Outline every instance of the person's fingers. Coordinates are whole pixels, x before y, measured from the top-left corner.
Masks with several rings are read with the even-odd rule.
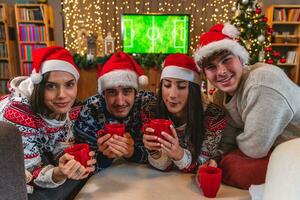
[[[74,156],[69,154],[70,153],[65,153],[64,155],[60,157],[59,162],[64,163],[68,162],[70,160],[74,159]]]
[[[111,135],[110,134],[106,134],[98,138],[97,143],[98,141],[98,145],[101,145],[111,137]]]
[[[126,145],[121,145],[113,143],[110,144],[110,148],[111,150],[113,149],[121,153],[122,157],[125,153],[126,155],[128,152],[129,147]],[[119,155],[118,153],[117,155]]]
[[[90,166],[96,164],[96,159],[93,158],[87,161],[87,165]]]
[[[176,130],[173,125],[170,125],[170,127],[173,137],[178,140],[178,138]]]
[[[110,151],[114,153],[116,156],[117,157],[122,157],[124,155],[123,152],[122,152],[117,149],[113,147],[115,146],[109,146]]]
[[[159,139],[163,139],[174,145],[174,143],[175,145],[178,139],[177,137],[177,139],[167,133],[163,131],[162,130],[162,134],[161,132],[162,136],[164,137]]]
[[[90,151],[89,154],[90,157],[94,157],[95,156],[95,152],[94,151]]]
[[[170,149],[174,146],[171,142],[161,138],[158,138],[158,140],[161,146],[162,147]]]
[[[149,127],[148,126],[145,130],[144,134],[146,135],[150,135],[154,133],[154,129]]]
[[[217,162],[215,160],[211,159],[208,161],[208,166],[215,167],[217,167]]]

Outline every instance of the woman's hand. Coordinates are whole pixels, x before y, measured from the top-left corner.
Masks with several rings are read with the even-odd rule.
[[[147,127],[145,130],[144,134],[143,135],[143,141],[144,147],[148,150],[152,151],[154,150],[159,151],[161,149],[160,144],[157,140],[158,138],[157,136],[153,135],[154,131],[154,129]]]
[[[70,179],[76,180],[80,180],[86,178],[89,174],[95,170],[95,167],[93,166],[96,162],[97,161],[93,158],[96,154],[92,151],[88,153],[90,157],[91,155],[91,160],[87,161],[88,167],[86,168],[79,163],[79,162],[75,160],[73,156],[67,153],[60,157],[58,166],[54,168],[52,178],[54,182],[59,182],[67,178]]]
[[[183,148],[180,146],[179,141],[175,128],[174,128],[172,124],[170,127],[172,132],[172,135],[167,134],[169,133],[163,132],[161,133],[163,137],[164,138],[158,138],[158,140],[163,151],[172,159],[177,161],[182,159],[184,152]]]

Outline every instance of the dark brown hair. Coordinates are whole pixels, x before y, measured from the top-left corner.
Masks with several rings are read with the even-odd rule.
[[[42,80],[39,84],[35,84],[34,87],[32,94],[30,98],[31,106],[32,110],[34,113],[38,113],[44,115],[47,113],[49,113],[49,109],[48,108],[45,104],[44,102],[45,84],[48,80],[50,75],[50,72],[48,72],[42,75]]]
[[[201,90],[199,85],[192,82],[189,82],[189,90],[187,108],[187,118],[186,120],[187,124],[185,132],[185,134],[188,134],[190,138],[190,142],[192,143],[194,148],[194,152],[191,152],[193,157],[193,160],[196,161],[200,153],[201,148],[205,132],[204,127],[204,110],[202,104],[201,94]],[[156,117],[160,118],[164,118],[167,119],[173,115],[168,111],[168,110],[162,98],[162,82],[161,80],[160,87],[160,88],[158,92],[158,104],[156,113]]]
[[[230,55],[231,53],[232,55],[232,52],[226,49],[222,49],[217,51],[216,51],[210,55],[206,57],[205,57],[201,60],[197,61],[197,65],[201,67],[203,70],[205,66],[209,65],[210,62],[215,59],[226,54]]]

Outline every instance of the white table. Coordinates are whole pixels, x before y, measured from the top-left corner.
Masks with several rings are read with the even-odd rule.
[[[178,171],[165,172],[161,172],[152,168],[147,165],[129,163],[125,161],[118,161],[108,168],[91,177],[75,199],[76,200],[94,200],[98,199],[103,200],[176,200],[193,200],[210,199],[203,196],[202,192],[196,184],[193,174],[185,174]],[[250,196],[248,190],[242,190],[228,186],[222,185],[217,195],[216,199],[239,200],[250,200]]]

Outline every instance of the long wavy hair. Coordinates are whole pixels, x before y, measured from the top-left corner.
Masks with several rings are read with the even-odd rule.
[[[202,103],[201,94],[201,90],[199,85],[192,82],[189,82],[189,86],[188,88],[189,92],[188,97],[187,108],[186,106],[187,112],[186,127],[185,134],[189,134],[189,137],[194,148],[194,152],[191,152],[193,157],[193,161],[197,159],[200,153],[201,147],[203,140],[205,132],[204,125],[204,111]],[[159,118],[163,118],[167,119],[171,117],[172,117],[172,115],[168,110],[163,100],[162,95],[162,82],[161,80],[158,95],[158,104],[156,112],[156,117]]]

